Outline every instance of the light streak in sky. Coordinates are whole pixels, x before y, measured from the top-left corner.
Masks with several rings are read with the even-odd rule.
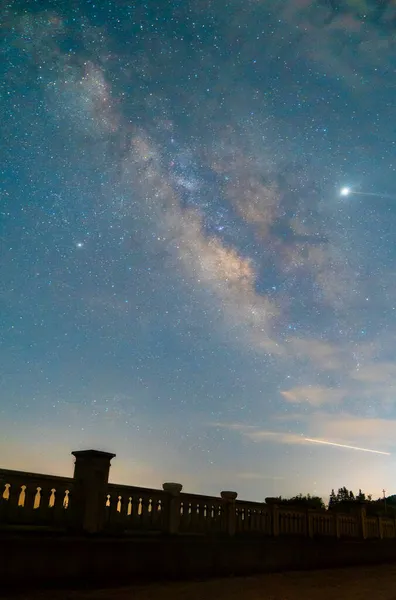
[[[394,195],[384,193],[366,192],[352,190],[350,187],[343,187],[340,191],[340,195],[344,197],[346,197],[351,195],[368,196],[375,197],[379,198],[392,199],[396,200],[396,196]]]
[[[349,187],[343,187],[340,191],[340,195],[342,196],[346,196],[350,195],[351,191]]]
[[[342,448],[355,450],[365,452],[373,453],[377,454],[390,456],[389,452],[380,451],[366,448],[357,447],[349,445],[341,444],[324,440],[315,439],[309,438],[304,438],[305,441],[324,445],[328,445]]]

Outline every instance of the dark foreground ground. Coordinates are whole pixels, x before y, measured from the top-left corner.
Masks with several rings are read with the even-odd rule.
[[[29,600],[149,600],[348,600],[396,600],[396,565],[382,565],[384,566],[354,568],[305,572],[293,572],[278,574],[270,574],[246,578],[219,579],[201,582],[174,583],[130,586],[117,589],[57,592],[27,593],[17,596],[18,600],[24,599]]]

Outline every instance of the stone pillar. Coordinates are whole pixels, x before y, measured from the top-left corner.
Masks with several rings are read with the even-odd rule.
[[[181,510],[181,505],[180,494],[183,488],[182,484],[168,482],[163,484],[163,490],[168,494],[167,511],[167,520],[166,531],[171,534],[175,534],[179,533],[180,526]]]
[[[382,539],[383,539],[383,533],[382,522],[382,518],[379,514],[378,519],[378,526],[379,538]]]
[[[341,525],[340,516],[336,511],[334,515],[335,523],[335,530],[337,539],[340,539],[341,537]]]
[[[366,538],[367,540],[367,534],[366,513],[366,508],[363,504],[359,507],[358,514],[358,520],[360,537],[365,540]]]
[[[73,451],[72,454],[75,458],[74,478],[71,502],[71,506],[74,527],[87,533],[97,533],[103,530],[106,507],[106,498],[110,466],[110,462],[116,455],[111,453],[94,450]]]
[[[280,525],[279,520],[279,508],[277,502],[281,499],[278,497],[265,497],[265,503],[269,506],[271,517],[271,529],[272,535],[276,537],[279,536],[279,529]]]
[[[222,491],[220,495],[223,501],[224,507],[225,519],[226,527],[226,531],[229,536],[234,536],[236,532],[236,499],[238,495],[237,492],[229,491]]]
[[[308,508],[307,510],[306,517],[306,523],[307,527],[306,528],[306,533],[309,538],[313,538],[314,537],[313,518],[313,510]]]
[[[277,504],[272,504],[271,507],[271,511],[272,531],[272,535],[276,537],[280,536],[279,535],[279,509]]]

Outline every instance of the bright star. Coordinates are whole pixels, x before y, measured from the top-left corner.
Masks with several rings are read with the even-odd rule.
[[[350,188],[348,187],[343,187],[340,191],[340,195],[343,196],[348,196],[351,192]]]
[[[81,242],[79,242],[75,245],[79,248],[82,248],[83,247],[83,243]]]

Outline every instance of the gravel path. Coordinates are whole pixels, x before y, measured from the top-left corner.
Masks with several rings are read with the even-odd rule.
[[[50,591],[38,594],[26,594],[18,596],[18,600],[218,600],[373,600],[396,600],[396,565],[383,565],[378,567],[368,567],[307,572],[294,572],[278,574],[271,574],[246,578],[219,579],[200,582],[175,583],[132,586],[125,588],[78,592],[58,592]]]

